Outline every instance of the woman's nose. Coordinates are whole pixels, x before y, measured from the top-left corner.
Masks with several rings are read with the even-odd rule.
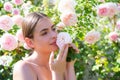
[[[54,37],[56,40],[57,36],[57,32],[53,31],[52,32],[51,34],[53,39]]]

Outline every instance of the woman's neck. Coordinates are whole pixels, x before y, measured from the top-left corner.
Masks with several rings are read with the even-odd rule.
[[[28,61],[35,63],[37,65],[42,66],[49,67],[49,61],[50,53],[46,54],[42,53],[38,53],[34,51],[32,55],[28,58]]]

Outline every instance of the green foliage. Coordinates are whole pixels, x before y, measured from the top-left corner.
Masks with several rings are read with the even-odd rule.
[[[116,43],[117,42],[110,42],[106,37],[111,31],[114,27],[114,24],[112,24],[113,20],[112,22],[109,18],[99,19],[97,17],[96,10],[96,6],[102,3],[97,0],[76,0],[77,4],[75,8],[78,19],[78,21],[76,25],[74,26],[65,27],[65,29],[63,31],[69,32],[73,39],[73,43],[75,43],[78,47],[80,51],[80,53],[78,54],[68,54],[68,61],[72,59],[77,59],[75,65],[75,69],[77,80],[119,80],[120,78],[120,48],[120,42]],[[12,80],[12,69],[15,63],[16,62],[29,53],[30,51],[24,49],[23,47],[19,46],[18,47],[18,48],[12,51],[0,50],[0,55],[7,55],[12,56],[13,60],[9,66],[6,66],[0,65],[0,80]],[[57,5],[50,5],[48,1],[49,0],[41,0],[43,1],[35,0],[33,1],[31,0],[33,4],[30,10],[30,12],[39,11],[37,12],[42,12],[48,15],[56,25],[59,21],[60,23],[60,15],[61,13],[57,11]],[[101,36],[100,40],[93,44],[88,44],[83,40],[85,40],[85,36],[87,32],[92,30],[93,29],[101,32]],[[3,11],[3,1],[0,1],[0,11],[1,9],[0,15],[4,15],[4,14],[8,15],[11,13]],[[13,28],[8,32],[15,35],[16,31],[19,29],[15,24]],[[107,0],[104,2],[120,2],[119,0]],[[2,36],[4,32],[5,31],[0,30],[0,36]],[[111,27],[112,25],[112,28],[107,28],[110,26],[108,25],[109,23]],[[119,19],[119,15],[115,17],[118,19]],[[23,15],[24,10],[20,13]],[[73,53],[74,53],[74,51],[70,51]]]
[[[1,77],[0,75],[0,80],[12,80],[12,67],[9,67],[0,65],[0,73]]]

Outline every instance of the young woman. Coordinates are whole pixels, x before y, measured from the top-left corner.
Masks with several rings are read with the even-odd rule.
[[[68,49],[70,45],[77,51],[77,48],[72,44],[65,44],[61,50],[59,50],[59,52],[55,60],[54,57],[54,52],[58,50],[58,46],[56,44],[57,32],[55,31],[55,27],[53,23],[51,21],[46,15],[41,13],[33,12],[26,16],[24,20],[22,25],[23,35],[26,43],[33,51],[32,55],[24,59],[17,62],[14,67],[13,72],[13,80],[76,80],[75,76],[74,67],[74,61],[72,62],[66,62],[66,58],[68,51]]]

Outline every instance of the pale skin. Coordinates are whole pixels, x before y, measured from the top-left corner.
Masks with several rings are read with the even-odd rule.
[[[57,33],[54,28],[54,26],[50,19],[46,18],[41,19],[43,20],[38,21],[37,26],[36,24],[35,30],[33,34],[34,38],[31,39],[26,37],[25,40],[25,41],[30,48],[34,49],[34,50],[32,55],[16,63],[13,72],[13,80],[76,80],[75,76],[74,67],[74,61],[68,63],[66,62],[66,58],[68,53],[68,49],[70,46],[73,47],[78,53],[78,51],[77,47],[73,44],[65,44],[61,50],[59,50],[59,52],[56,58],[54,58],[54,53],[57,49],[58,51],[58,46],[56,44]]]

